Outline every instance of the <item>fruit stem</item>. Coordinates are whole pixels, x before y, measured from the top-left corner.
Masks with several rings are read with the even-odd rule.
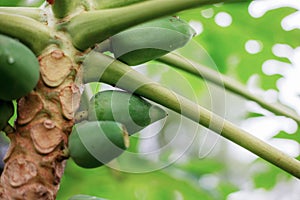
[[[46,20],[45,15],[42,9],[38,8],[28,7],[0,7],[0,12],[13,14],[25,16],[36,20],[41,22],[45,22]]]
[[[300,161],[297,160],[287,155],[270,145],[236,126],[230,122],[204,108],[166,88],[155,82],[126,65],[108,56],[95,52],[91,52],[89,56],[90,56],[85,63],[85,68],[94,68],[98,73],[98,77],[99,81],[127,90],[149,99],[170,109],[217,133],[235,143],[241,146],[260,157],[273,164],[285,171],[298,178],[300,178]],[[96,80],[96,77],[91,78]]]
[[[110,0],[96,0],[94,1],[95,3],[95,8],[98,9],[103,9],[112,8],[121,7],[136,3],[145,1],[147,0],[112,0],[114,1]]]
[[[169,65],[192,74],[203,79],[211,82],[226,89],[247,99],[253,101],[257,103],[264,108],[272,112],[277,115],[281,115],[286,116],[296,121],[300,126],[300,117],[297,113],[285,106],[279,103],[274,104],[274,103],[270,104],[260,97],[250,93],[246,87],[239,82],[208,67],[197,63],[187,59],[182,56],[175,53],[170,53],[156,60],[163,63]]]
[[[176,12],[209,4],[224,2],[224,0],[193,0],[177,1],[155,0],[151,0],[119,8],[99,10],[81,14],[71,19],[69,23],[65,24],[67,31],[71,34],[73,45],[81,51],[93,46],[95,43],[99,43],[107,39],[111,36],[126,29],[144,22],[167,15],[173,14]],[[225,2],[247,2],[250,0],[229,0]]]
[[[47,26],[35,20],[28,17],[19,15],[4,13],[0,13],[0,33],[3,34],[13,37],[18,39],[26,45],[37,55],[41,54],[42,51],[51,43],[55,41],[51,36],[50,31]]]
[[[67,0],[55,0],[53,5],[52,6],[52,10],[56,18],[63,18],[74,12],[78,8],[82,6],[83,7],[85,6],[84,1],[78,0],[71,0],[73,1]]]

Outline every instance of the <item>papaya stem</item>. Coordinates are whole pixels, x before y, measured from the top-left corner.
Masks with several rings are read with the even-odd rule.
[[[54,40],[51,36],[50,30],[49,30],[47,26],[35,20],[25,16],[17,15],[13,14],[3,13],[0,12],[0,34],[4,34],[18,39],[26,45],[37,55],[39,55],[50,43],[54,41]]]
[[[46,20],[43,10],[39,8],[29,7],[0,7],[0,12],[13,14],[25,16],[36,20],[41,22],[45,22]]]
[[[264,108],[272,112],[277,115],[281,115],[286,116],[294,120],[300,125],[300,117],[297,113],[285,106],[279,103],[275,104],[274,103],[270,104],[263,99],[249,92],[247,88],[239,82],[208,67],[199,64],[187,59],[180,55],[174,53],[170,53],[157,59],[157,61],[161,62],[170,66],[174,67],[192,74],[203,79],[211,82],[228,90],[249,100],[253,101],[257,103]]]
[[[101,9],[114,8],[121,7],[136,3],[145,1],[147,0],[112,0],[114,1],[110,0],[96,0],[94,1],[95,3],[95,8],[97,9]]]
[[[70,1],[71,0],[55,0],[53,5],[52,6],[52,10],[56,18],[63,18],[67,16],[75,11],[76,11],[76,9],[80,7],[84,8],[86,4],[85,1],[78,0],[74,0]]]
[[[81,14],[71,19],[69,23],[65,25],[72,38],[73,45],[81,51],[93,46],[95,43],[99,43],[107,39],[111,36],[126,29],[144,22],[167,15],[173,14],[173,13],[209,4],[224,2],[224,0],[190,0],[180,1],[152,0],[150,1],[146,1],[119,8],[99,10]],[[229,0],[228,2],[247,2],[250,0]]]
[[[217,133],[262,158],[294,176],[300,179],[300,161],[285,154],[276,148],[261,140],[219,116],[191,101],[162,86],[136,71],[130,67],[108,56],[93,51],[86,60],[84,66],[86,70],[93,69],[98,72],[98,81],[113,85],[149,99],[172,110]],[[94,77],[88,77],[92,80],[96,80],[96,76]]]

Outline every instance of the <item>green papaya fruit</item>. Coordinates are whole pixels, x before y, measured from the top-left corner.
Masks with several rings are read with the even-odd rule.
[[[93,196],[88,195],[84,195],[80,194],[78,195],[76,195],[70,198],[69,200],[105,200],[105,199]]]
[[[72,132],[69,138],[69,148],[70,156],[78,166],[85,168],[93,168],[98,167],[112,160],[122,154],[122,153],[129,145],[128,134],[125,127],[121,124],[116,122],[108,121],[84,121],[77,124],[73,126]]]
[[[39,72],[39,63],[36,57],[32,51],[27,47],[18,41],[14,39],[4,35],[0,35],[0,72],[1,76],[0,83],[0,99],[9,101],[10,100],[17,99],[29,93],[36,85],[38,81],[40,73]]]
[[[102,91],[93,96],[90,101],[89,108],[88,120],[93,121],[97,120],[102,121],[114,121],[124,124],[129,134],[129,136],[141,130],[152,123],[166,117],[167,114],[166,111],[157,106],[153,105],[147,101],[140,97],[124,91],[112,90],[105,90],[107,91]]]
[[[3,130],[8,123],[9,119],[13,116],[14,112],[14,107],[12,102],[10,101],[6,101],[0,100],[0,131]]]
[[[151,60],[155,59],[183,46],[195,35],[195,31],[190,27],[188,23],[174,16],[158,19],[138,25],[117,34],[111,37],[111,45],[112,51],[117,59],[131,66],[141,64]]]

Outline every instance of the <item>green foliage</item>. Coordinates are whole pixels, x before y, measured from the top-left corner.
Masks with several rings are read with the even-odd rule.
[[[226,181],[222,182],[218,185],[217,190],[219,194],[220,198],[218,199],[226,200],[228,195],[235,192],[239,191],[238,185],[237,187],[235,184],[228,182],[224,182]]]
[[[5,1],[3,0],[0,2],[1,6],[15,6],[19,5],[22,1],[23,0],[7,0]]]
[[[64,189],[58,193],[57,200],[64,200],[76,194],[86,194],[103,197],[102,198],[115,200],[120,199],[125,199],[138,200],[142,199],[149,200],[160,200],[182,198],[192,200],[198,200],[200,196],[202,200],[210,200],[214,199],[208,192],[203,189],[196,187],[193,183],[173,177],[169,174],[162,171],[158,171],[154,172],[141,174],[125,173],[104,167],[87,171],[76,167],[73,163],[69,161],[62,182]]]
[[[267,190],[271,190],[277,183],[283,180],[287,180],[291,178],[291,176],[285,173],[281,173],[283,172],[279,169],[273,166],[269,165],[264,165],[262,168],[264,169],[260,171],[255,173],[253,176],[253,180],[256,188],[263,188]],[[258,161],[260,160],[259,158]],[[261,162],[260,164],[262,164]]]
[[[293,140],[298,142],[299,144],[300,142],[300,129],[298,129],[295,133],[289,134],[285,133],[287,132],[281,131],[276,135],[275,134],[274,138],[280,138]]]
[[[296,9],[288,8],[282,8],[267,12],[262,18],[252,18],[248,12],[248,4],[242,3],[244,4],[230,4],[217,7],[215,6],[208,6],[202,9],[197,9],[193,11],[182,13],[182,17],[187,20],[193,20],[200,21],[203,25],[203,32],[194,39],[205,48],[213,59],[220,71],[224,73],[233,73],[240,80],[245,83],[252,74],[259,74],[261,79],[261,87],[264,89],[275,88],[275,81],[280,77],[276,76],[267,76],[262,72],[261,67],[264,61],[268,59],[280,59],[272,53],[272,46],[277,43],[284,43],[289,44],[295,47],[300,45],[298,37],[300,33],[300,30],[295,30],[288,32],[284,31],[280,25],[283,18],[289,14],[293,13]],[[263,47],[261,51],[256,54],[249,54],[245,49],[245,45],[248,40],[256,40],[260,42]],[[228,13],[232,19],[232,24],[226,27],[222,27],[215,23],[215,16],[223,12]],[[199,13],[208,12],[212,17],[205,17]]]
[[[176,165],[177,168],[188,172],[188,173],[194,175],[192,176],[200,177],[206,174],[215,173],[217,173],[223,170],[224,170],[224,163],[221,162],[217,160],[213,159],[205,158],[207,159],[198,159],[192,160],[184,164]]]

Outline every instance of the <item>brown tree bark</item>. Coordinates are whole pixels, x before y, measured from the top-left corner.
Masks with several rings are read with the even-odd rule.
[[[41,76],[36,88],[28,95],[18,100],[18,116],[15,125],[15,132],[7,134],[11,141],[9,149],[4,160],[6,163],[1,179],[0,196],[0,200],[51,200],[55,199],[64,170],[67,153],[67,139],[74,123],[74,113],[79,104],[80,94],[79,89],[75,83],[76,76],[80,66],[73,60],[74,55],[68,55],[61,50],[52,48],[39,57]]]

